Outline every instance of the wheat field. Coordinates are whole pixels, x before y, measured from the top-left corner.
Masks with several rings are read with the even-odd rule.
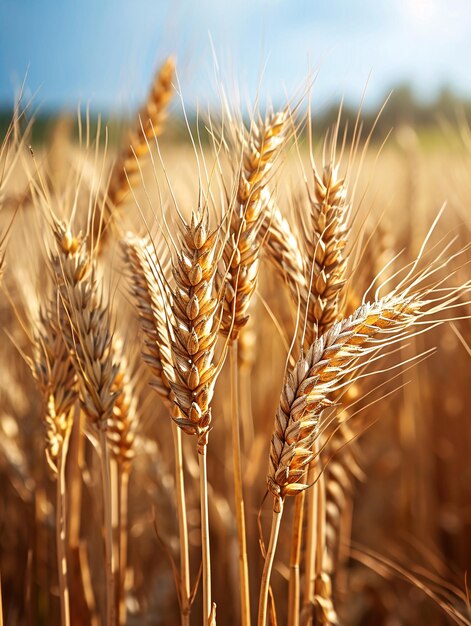
[[[471,624],[468,571],[471,564],[470,293],[470,130],[457,122],[439,129],[440,141],[429,146],[413,126],[396,127],[386,140],[363,127],[361,115],[348,125],[340,109],[337,121],[324,131],[311,119],[308,92],[277,108],[254,106],[250,113],[225,104],[186,129],[176,92],[175,59],[170,57],[159,67],[147,101],[126,128],[120,146],[109,141],[105,121],[94,125],[85,111],[77,119],[59,118],[45,144],[32,144],[35,123],[30,104],[19,100],[0,147],[1,342],[0,346],[0,624],[81,626],[166,625],[408,625]],[[186,140],[177,142],[171,130],[178,120]]]

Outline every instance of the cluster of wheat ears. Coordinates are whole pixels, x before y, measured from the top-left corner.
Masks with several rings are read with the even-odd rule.
[[[382,370],[391,379],[429,353],[405,356],[403,345],[444,323],[466,317],[470,285],[466,275],[467,244],[459,245],[454,235],[432,243],[438,215],[414,258],[402,263],[400,255],[385,259],[377,232],[369,232],[359,217],[355,163],[361,162],[369,141],[361,138],[361,124],[342,135],[340,120],[324,139],[321,158],[314,158],[310,118],[301,99],[277,111],[253,112],[248,124],[225,104],[217,121],[208,114],[204,148],[198,128],[190,160],[197,171],[197,196],[183,205],[168,174],[161,146],[169,106],[177,86],[174,60],[170,58],[161,66],[147,101],[110,170],[100,165],[100,148],[81,127],[80,132],[88,152],[62,192],[42,157],[27,148],[29,127],[19,132],[24,115],[18,110],[1,147],[0,199],[8,219],[0,240],[3,293],[17,327],[6,339],[30,369],[45,434],[43,452],[54,488],[52,531],[55,535],[55,573],[48,572],[60,604],[60,625],[82,624],[176,623],[167,604],[178,601],[181,623],[214,625],[230,596],[232,615],[224,614],[223,624],[340,624],[337,588],[348,554],[353,482],[359,473],[355,442],[363,427],[356,426],[355,403],[370,396],[369,380]],[[138,574],[131,544],[142,523],[159,543],[146,542],[144,560],[164,562],[162,577],[138,611],[132,603]],[[40,220],[36,262],[30,265],[30,282],[9,263],[10,236],[23,212],[25,222]],[[172,460],[172,436],[174,470],[163,467],[171,507],[160,498],[140,512],[129,485],[145,483],[151,470],[141,468],[144,456],[158,474],[162,456]],[[295,160],[307,135],[311,155],[288,202],[279,191],[279,174],[288,153]],[[448,617],[463,625],[470,623],[465,594],[449,589],[428,592]],[[283,350],[258,345],[253,311],[271,311],[273,334],[282,337]],[[259,404],[277,398],[270,434],[257,424]],[[10,175],[20,165],[28,175],[24,193],[9,195]],[[280,375],[251,380],[254,362],[263,368],[276,356]],[[213,569],[222,552],[231,587],[222,591]],[[151,430],[161,433],[157,452],[142,415],[151,415]],[[143,607],[163,604],[148,623]],[[218,473],[224,473],[226,493],[217,493]],[[272,284],[271,307],[259,285]],[[127,318],[115,303],[120,299],[132,313]],[[176,520],[170,531],[162,529],[163,518]],[[173,570],[174,591],[165,586]],[[283,575],[273,588],[274,569]],[[267,525],[269,502],[272,510],[270,531]],[[23,248],[31,235],[23,230]],[[16,480],[27,483],[19,468]],[[183,163],[178,176],[187,177]]]

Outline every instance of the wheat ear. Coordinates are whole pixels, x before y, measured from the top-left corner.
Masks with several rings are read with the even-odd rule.
[[[233,208],[229,238],[225,247],[224,258],[228,271],[222,328],[222,332],[230,335],[232,341],[236,339],[241,329],[247,322],[249,305],[256,286],[262,241],[258,233],[267,217],[266,210],[271,197],[267,186],[272,168],[285,142],[289,119],[288,112],[279,112],[267,116],[265,120],[253,129],[249,136],[243,139],[244,145],[243,158],[235,207]]]
[[[146,102],[138,113],[136,125],[129,135],[125,145],[112,170],[109,180],[104,208],[104,215],[97,214],[94,221],[93,232],[93,241],[99,244],[99,250],[103,247],[109,235],[110,227],[110,222],[118,217],[120,208],[127,200],[131,189],[139,186],[141,179],[139,165],[136,159],[142,159],[149,151],[149,140],[152,141],[163,133],[168,112],[168,106],[173,96],[174,90],[173,84],[175,75],[175,57],[169,56],[159,69]]]
[[[332,163],[324,166],[322,176],[314,169],[314,194],[310,194],[311,212],[310,220],[311,228],[304,235],[307,254],[305,276],[311,277],[308,283],[308,291],[304,296],[301,306],[306,318],[305,345],[310,345],[315,338],[325,333],[339,317],[340,292],[345,282],[346,259],[345,254],[346,239],[349,228],[348,220],[350,208],[347,199],[347,190],[344,177],[339,176],[338,166]]]
[[[360,307],[351,317],[334,325],[328,332],[313,343],[306,354],[302,353],[297,363],[285,378],[270,448],[270,459],[267,480],[268,489],[274,496],[274,509],[271,538],[266,557],[260,596],[258,626],[265,626],[270,576],[279,525],[285,497],[298,494],[310,486],[305,481],[306,469],[315,456],[314,446],[319,435],[318,422],[323,409],[331,405],[330,393],[339,386],[359,358],[365,358],[371,351],[389,343],[417,319],[420,309],[420,300],[397,296]]]
[[[259,232],[259,239],[265,240],[265,255],[288,286],[293,302],[297,307],[299,300],[299,295],[307,292],[307,282],[305,274],[305,267],[300,244],[299,237],[289,222],[282,214],[275,202],[271,200],[268,204],[266,210],[266,215]]]

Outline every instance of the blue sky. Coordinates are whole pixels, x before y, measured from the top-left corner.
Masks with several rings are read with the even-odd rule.
[[[186,102],[191,104],[217,100],[218,73],[231,92],[239,85],[242,98],[253,98],[258,86],[276,102],[300,88],[310,68],[318,73],[314,86],[314,97],[320,105],[343,97],[357,105],[370,75],[366,103],[376,107],[390,86],[403,81],[410,81],[423,97],[429,97],[445,83],[466,96],[471,96],[471,0],[0,0],[0,103],[9,100],[29,67],[27,84],[30,92],[37,92],[36,101],[44,107],[67,106],[88,102],[96,110],[131,109],[145,96],[157,63],[172,51],[177,55],[181,85]]]

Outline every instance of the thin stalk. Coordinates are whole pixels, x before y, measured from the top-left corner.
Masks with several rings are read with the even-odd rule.
[[[128,513],[129,469],[119,466],[118,482],[119,484],[119,573],[119,587],[118,591],[119,595],[118,601],[119,623],[122,626],[126,623],[126,600],[125,596],[126,588],[127,555],[128,537]]]
[[[295,507],[292,525],[292,532],[290,562],[289,588],[288,609],[288,626],[299,626],[300,604],[300,562],[304,511],[305,497],[305,490],[295,496]]]
[[[316,540],[315,571],[316,581],[320,581],[324,570],[325,546],[326,519],[325,510],[325,477],[323,473],[316,482],[316,496],[317,500],[316,507],[316,514],[317,520],[316,525],[317,533]],[[317,592],[316,585],[315,583],[314,590],[315,595]]]
[[[259,608],[257,626],[266,626],[268,601],[271,573],[273,565],[283,511],[284,502],[279,498],[275,498],[273,512],[270,536],[269,544],[266,553],[264,567],[262,575],[259,602]]]
[[[66,533],[66,475],[65,471],[69,437],[68,433],[63,442],[61,451],[58,460],[56,486],[56,538],[57,560],[60,602],[61,626],[70,626],[70,612],[69,591],[67,579]]]
[[[110,492],[111,514],[112,538],[112,546],[114,565],[113,575],[114,579],[115,605],[115,616],[119,621],[120,578],[121,578],[120,543],[120,513],[119,509],[120,503],[120,494],[119,477],[120,471],[118,466],[119,464],[117,460],[109,457],[110,481]]]
[[[69,444],[67,470],[67,483],[68,511],[67,522],[69,546],[70,550],[78,550],[80,537],[80,519],[82,495],[82,480],[81,475],[84,460],[84,445],[85,441],[82,432],[82,427],[83,415],[77,402],[77,405],[74,410],[74,415]]]
[[[82,472],[84,464],[85,446],[85,439],[83,432],[84,415],[77,402],[74,412],[74,416],[68,448],[66,473],[67,487],[67,527],[68,549],[68,575],[71,603],[72,625],[75,621],[93,626],[98,626],[98,615],[96,609],[96,602],[92,585],[86,583],[90,579],[87,560],[80,556],[86,552],[80,548],[80,529],[82,505]]]
[[[239,557],[240,600],[241,610],[241,620],[242,626],[250,626],[250,594],[247,547],[245,516],[241,466],[240,435],[240,424],[239,407],[237,341],[234,341],[231,347],[230,354],[231,384],[231,396],[232,408],[231,415],[232,437],[233,461],[233,471],[236,517]]]
[[[307,498],[307,523],[306,538],[305,561],[304,599],[304,607],[312,606],[314,599],[315,569],[316,557],[316,541],[317,531],[316,527],[317,515],[317,483],[316,481],[308,491]],[[307,483],[312,484],[315,479],[315,468],[312,463],[308,471],[308,478]],[[318,448],[316,443],[315,450]]]
[[[102,474],[104,517],[105,560],[106,588],[106,610],[107,618],[106,622],[107,626],[115,626],[116,622],[116,613],[115,576],[116,569],[115,556],[113,546],[113,524],[111,494],[110,461],[108,444],[105,431],[100,429],[99,438],[100,436]]]
[[[181,622],[182,626],[189,626],[190,622],[190,595],[191,591],[190,580],[190,571],[189,548],[186,505],[183,462],[182,437],[181,429],[172,421],[172,430],[174,446],[176,491],[178,522],[179,526],[180,558],[180,569],[181,587],[180,591],[181,601]]]
[[[0,626],[2,626],[4,625],[3,616],[3,610],[2,593],[1,574],[0,575]]]
[[[203,625],[206,626],[209,622],[212,610],[211,587],[210,541],[209,532],[208,499],[207,468],[206,458],[207,446],[204,446],[203,450],[199,454],[200,484],[201,525],[202,557],[203,598]]]

